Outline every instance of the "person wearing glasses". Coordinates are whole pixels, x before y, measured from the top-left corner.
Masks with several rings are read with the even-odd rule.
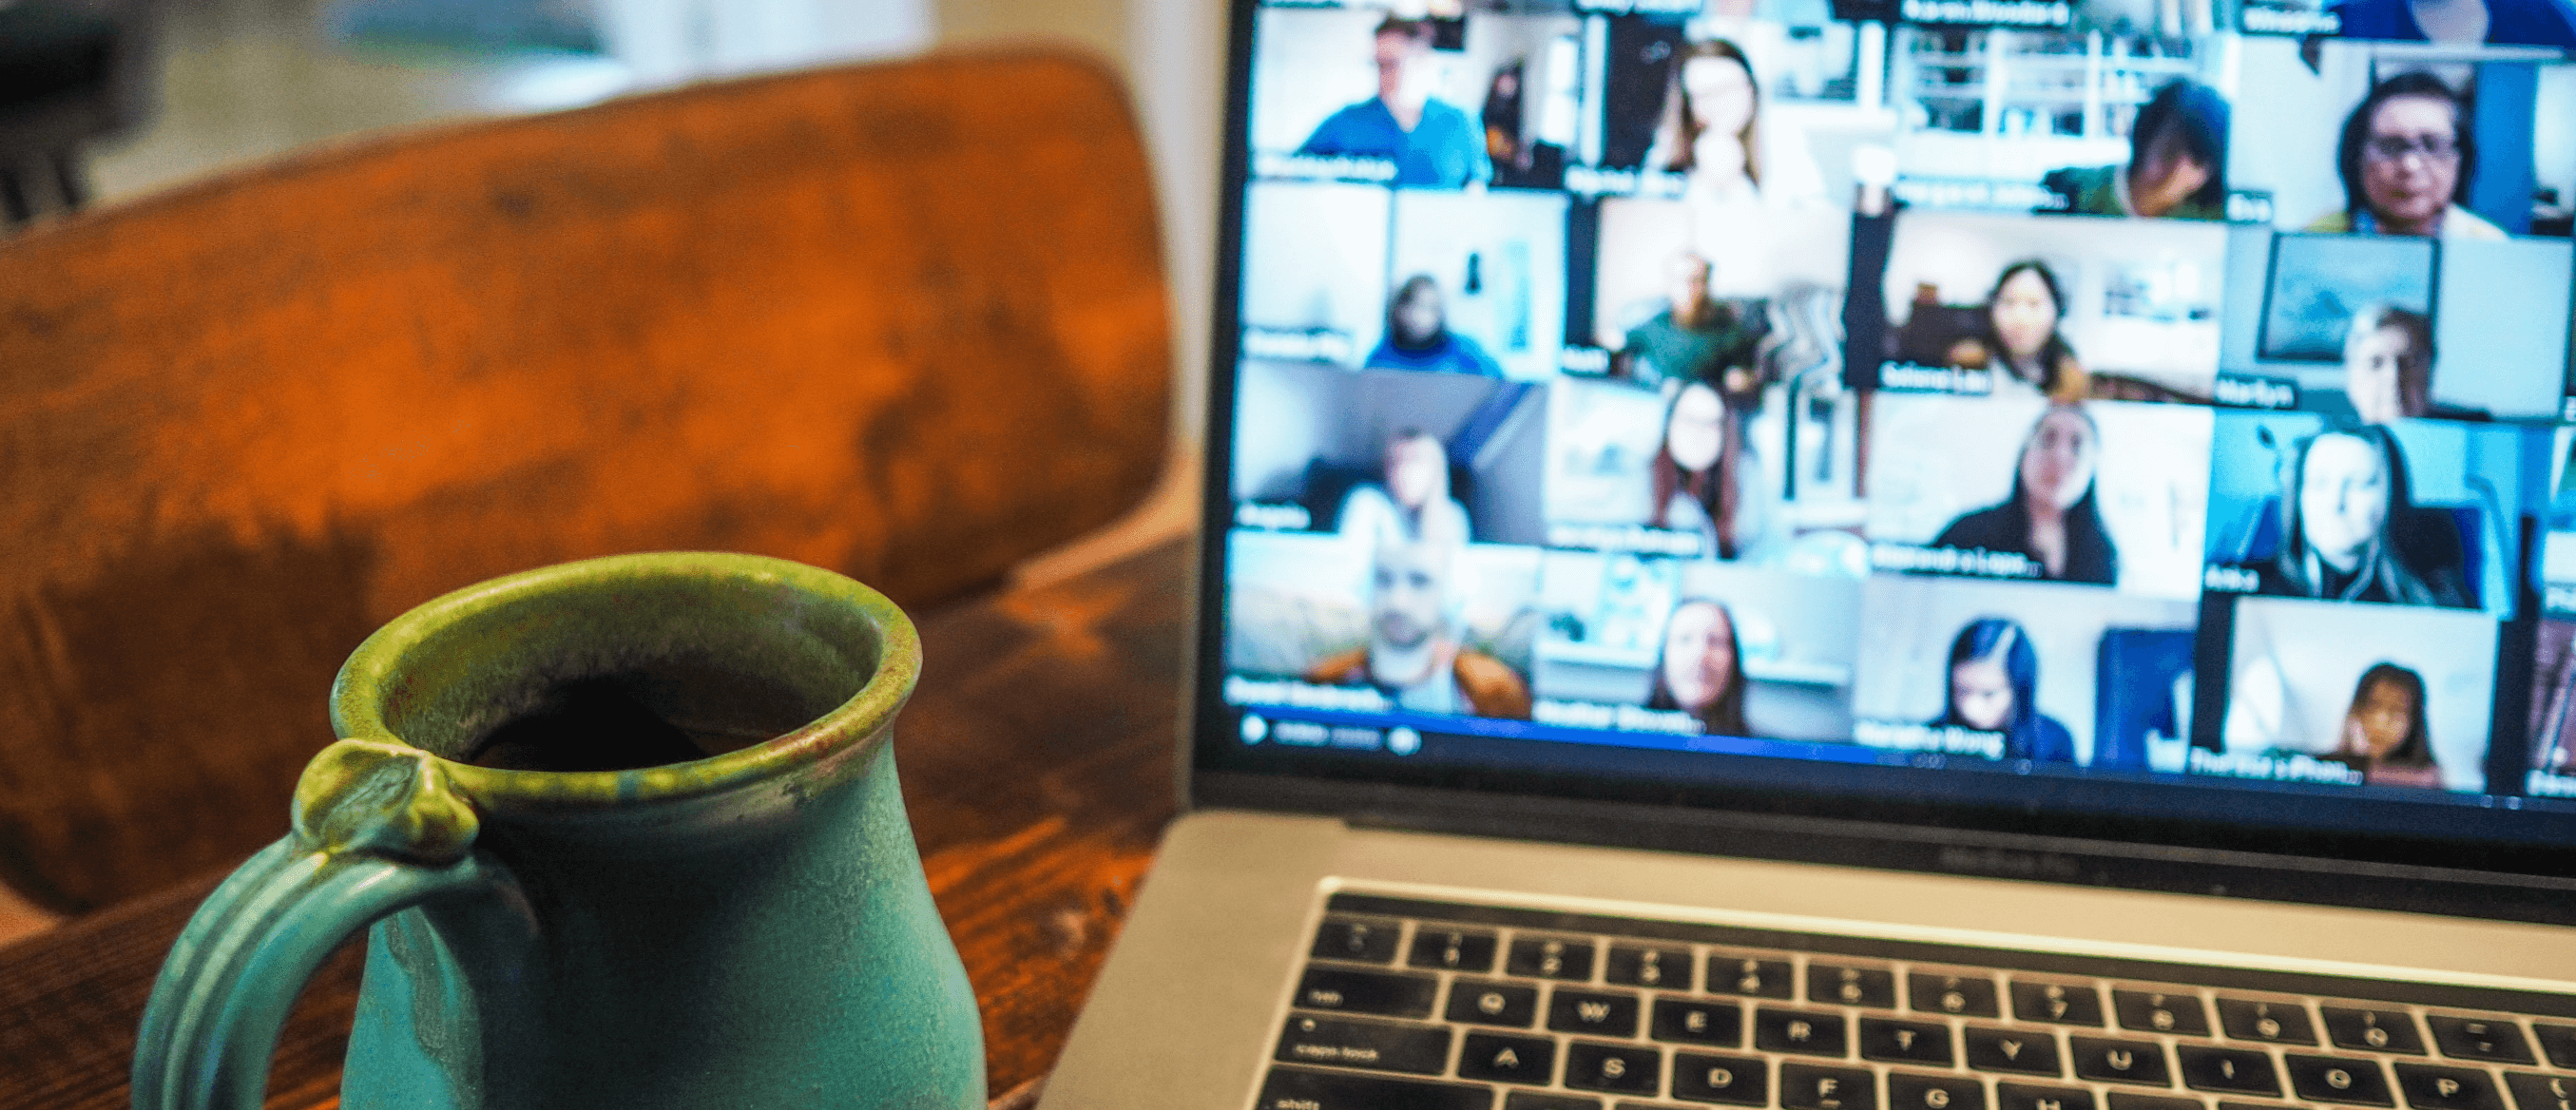
[[[2344,209],[2324,215],[2309,226],[2309,231],[2492,240],[2506,239],[2506,232],[2457,203],[2465,198],[2477,153],[2468,112],[2459,93],[2433,74],[2417,71],[2398,74],[2376,84],[2347,118],[2338,148],[2338,171],[2347,196]]]

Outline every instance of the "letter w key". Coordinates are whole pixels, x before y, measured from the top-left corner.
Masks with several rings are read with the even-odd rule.
[[[1634,1036],[1638,1026],[1641,1002],[1635,994],[1580,991],[1558,989],[1552,995],[1549,1005],[1548,1028],[1554,1031],[1620,1037]]]

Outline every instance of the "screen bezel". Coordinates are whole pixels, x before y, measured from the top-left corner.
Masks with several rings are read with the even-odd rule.
[[[2211,779],[2208,786],[2174,783],[2087,785],[2111,794],[2089,805],[2032,795],[1960,797],[1961,790],[1909,790],[1874,776],[1925,775],[1907,768],[1845,768],[1871,789],[1796,789],[1796,767],[1721,784],[1658,776],[1646,770],[1669,759],[1757,759],[1524,741],[1533,747],[1625,752],[1626,774],[1535,757],[1519,766],[1450,767],[1375,756],[1247,748],[1236,739],[1238,711],[1222,700],[1226,536],[1233,518],[1232,469],[1256,0],[1233,0],[1229,9],[1228,50],[1199,546],[1193,589],[1188,701],[1178,772],[1186,805],[1337,816],[1357,825],[2014,878],[2551,923],[2576,923],[2576,813],[2510,808],[2491,798],[2438,805],[2353,796],[2355,814],[2455,816],[2454,828],[2397,835],[2279,821],[2279,794]],[[2532,659],[2499,659],[2498,688],[2528,690]],[[2539,599],[2526,587],[2516,622],[2536,619]],[[2193,814],[2176,815],[2173,802],[2201,802]]]

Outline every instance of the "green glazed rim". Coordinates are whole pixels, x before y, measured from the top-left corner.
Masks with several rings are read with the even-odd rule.
[[[661,552],[610,556],[550,566],[485,581],[425,602],[391,621],[365,640],[341,667],[331,692],[331,723],[340,738],[389,742],[431,755],[442,773],[480,810],[584,810],[636,803],[701,798],[785,778],[879,742],[918,682],[921,660],[918,632],[903,611],[880,593],[841,574],[778,558],[723,552]],[[406,715],[440,703],[471,703],[482,689],[527,685],[526,676],[511,673],[534,660],[561,656],[559,636],[592,653],[615,650],[592,642],[621,627],[649,637],[711,628],[718,638],[792,654],[829,651],[866,681],[847,699],[800,728],[766,741],[706,758],[629,770],[558,772],[485,768],[403,734]]]

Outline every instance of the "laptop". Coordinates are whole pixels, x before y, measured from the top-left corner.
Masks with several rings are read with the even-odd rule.
[[[2273,1110],[2292,1106],[2480,1110],[2576,1109],[2576,512],[2569,509],[2570,200],[2576,200],[2576,13],[2560,0],[1581,0],[1235,4],[1194,672],[1180,759],[1186,800],[1043,1096],[1045,1106],[1289,1110]]]

